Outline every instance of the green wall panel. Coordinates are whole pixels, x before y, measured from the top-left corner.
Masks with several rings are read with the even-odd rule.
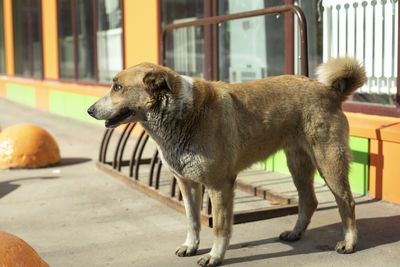
[[[51,90],[49,92],[49,111],[56,114],[77,119],[85,121],[99,124],[104,125],[104,121],[99,121],[95,119],[88,115],[87,110],[98,98],[96,97],[70,93],[63,92],[59,91]]]
[[[349,143],[353,153],[353,160],[350,166],[350,170],[349,177],[350,185],[353,191],[359,193],[366,194],[368,190],[368,185],[369,163],[369,139],[365,138],[357,137],[350,137]]]
[[[6,85],[7,95],[7,99],[26,105],[31,107],[35,107],[36,106],[35,95],[35,91],[34,87],[25,86],[16,84],[8,83]]]
[[[369,139],[365,138],[357,137],[350,136],[349,143],[351,149],[353,154],[353,160],[350,165],[349,180],[352,191],[357,193],[366,194],[368,189],[369,148]],[[287,166],[285,154],[284,154],[283,150],[280,150],[266,160],[266,161],[257,163],[256,166],[271,171],[275,171],[285,173],[290,173]],[[317,172],[315,179],[321,182],[324,182],[320,175]]]

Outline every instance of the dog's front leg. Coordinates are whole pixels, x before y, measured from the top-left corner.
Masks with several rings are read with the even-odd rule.
[[[212,206],[213,225],[214,241],[211,251],[207,254],[203,256],[198,260],[198,264],[202,266],[216,266],[221,264],[224,258],[225,253],[229,244],[233,220],[233,204],[234,186],[227,180],[226,183],[220,187],[216,188],[208,188],[208,192],[210,195]]]
[[[200,183],[197,183],[190,180],[176,178],[181,191],[184,202],[185,207],[186,215],[188,219],[188,230],[186,239],[184,243],[176,249],[175,254],[180,257],[187,256],[191,256],[196,254],[198,248],[199,242],[199,234],[201,225],[200,222],[200,213],[202,202],[202,188]]]

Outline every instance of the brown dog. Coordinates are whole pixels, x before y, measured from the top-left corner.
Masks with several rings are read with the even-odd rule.
[[[282,147],[285,151],[288,165],[299,194],[299,214],[294,230],[281,233],[280,239],[291,241],[300,239],[306,229],[317,206],[313,185],[314,173],[317,168],[336,198],[345,233],[345,239],[337,244],[336,249],[339,253],[352,253],[357,241],[354,202],[348,181],[348,172],[351,153],[348,144],[349,129],[347,120],[342,110],[342,102],[366,81],[365,71],[356,60],[348,58],[333,59],[318,68],[318,79],[314,80],[303,76],[285,75],[232,85],[222,82],[210,82],[180,75],[168,68],[147,63],[143,63],[120,72],[114,77],[112,87],[108,93],[89,108],[88,113],[97,119],[106,120],[106,127],[115,127],[123,123],[139,121],[157,143],[163,162],[177,178],[182,192],[189,224],[186,241],[175,250],[178,256],[195,255],[199,244],[201,192],[201,183],[206,186],[211,198],[215,240],[210,253],[201,257],[198,262],[201,266],[215,266],[221,264],[228,246],[232,225],[234,184],[237,174],[254,163],[263,160]]]

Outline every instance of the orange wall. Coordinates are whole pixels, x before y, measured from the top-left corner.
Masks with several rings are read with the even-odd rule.
[[[5,43],[6,65],[6,74],[10,76],[14,76],[14,62],[13,41],[13,33],[12,12],[12,0],[4,0],[3,4],[4,12],[4,27]]]
[[[385,117],[353,113],[346,113],[350,126],[350,135],[362,137],[370,139],[370,145],[369,152],[370,156],[369,171],[369,192],[371,197],[393,202],[400,204],[400,118]]]
[[[51,79],[55,80],[59,78],[58,57],[58,49],[57,26],[57,9],[56,0],[42,0],[42,16],[43,38],[43,51],[44,73],[44,79]]]
[[[145,61],[153,63],[158,63],[158,30],[157,7],[157,0],[125,0],[124,3],[125,49],[125,67],[129,67]]]
[[[400,122],[390,127],[379,130],[377,132],[380,138],[377,140],[370,139],[370,169],[369,174],[370,194],[372,197],[381,199],[400,204],[400,128]],[[388,137],[390,137],[391,141],[387,141]]]

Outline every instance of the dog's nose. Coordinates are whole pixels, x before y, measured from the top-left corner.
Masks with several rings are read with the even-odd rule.
[[[95,111],[95,109],[93,105],[90,107],[89,107],[87,111],[90,116],[95,117],[94,115]]]

